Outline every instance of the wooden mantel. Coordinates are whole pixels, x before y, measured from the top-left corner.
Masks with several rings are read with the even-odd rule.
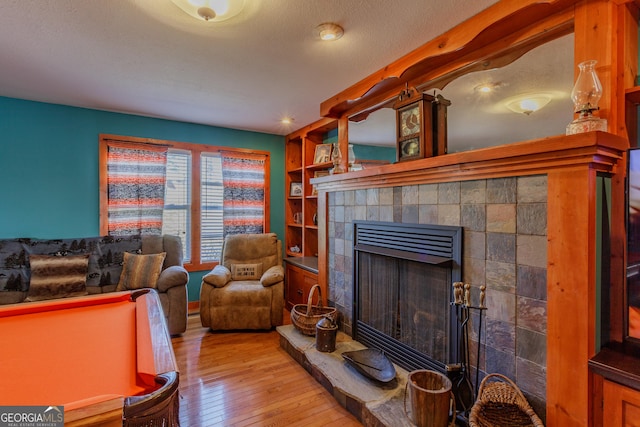
[[[514,176],[545,174],[554,169],[561,169],[587,167],[595,171],[615,173],[617,165],[628,145],[627,140],[608,133],[598,131],[570,136],[557,136],[457,153],[411,161],[379,166],[360,171],[311,179],[311,183],[316,184],[319,191],[330,191],[458,181]]]
[[[613,212],[611,220],[614,225],[611,236],[612,256],[622,265],[624,238],[615,225],[625,217],[620,217],[622,209],[614,207],[624,205],[625,152],[628,147],[627,139],[610,133],[592,132],[569,136],[558,136],[382,166],[360,171],[312,179],[318,188],[319,236],[319,283],[328,284],[327,235],[328,192],[445,182],[542,174],[547,175],[547,305],[547,426],[586,426],[601,425],[593,418],[593,395],[597,394],[589,372],[588,362],[596,353],[596,320],[597,208],[597,174],[605,174],[611,178]],[[624,279],[620,274],[611,279],[616,287],[620,288]]]

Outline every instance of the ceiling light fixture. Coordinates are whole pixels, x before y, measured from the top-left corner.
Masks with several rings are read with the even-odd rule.
[[[474,91],[477,92],[484,94],[493,92],[498,89],[505,85],[501,82],[494,83],[490,82],[489,83],[485,83],[478,85],[474,87]]]
[[[194,18],[208,22],[220,22],[231,18],[239,14],[243,9],[245,0],[170,0],[186,13]]]
[[[516,113],[521,114],[529,115],[539,110],[544,107],[550,102],[552,97],[547,94],[524,94],[505,100],[505,104],[508,109]]]
[[[291,117],[285,117],[281,119],[281,123],[285,125],[289,125],[293,123],[294,121],[295,120]]]
[[[324,23],[316,26],[316,32],[319,38],[324,41],[334,41],[339,39],[343,36],[344,32],[343,28],[337,24],[333,23]]]

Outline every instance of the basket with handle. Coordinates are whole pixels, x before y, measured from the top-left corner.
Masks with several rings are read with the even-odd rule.
[[[321,289],[318,283],[311,288],[308,297],[307,304],[297,304],[293,306],[290,316],[293,326],[304,335],[315,336],[316,332],[316,324],[324,317],[329,317],[335,324],[337,321],[337,312],[336,308],[330,307],[324,307]],[[317,305],[313,306],[313,296],[317,291],[318,299]]]
[[[523,426],[530,427],[545,427],[515,383],[504,375],[494,373],[486,376],[480,384],[477,400],[472,407],[469,416],[469,427]]]

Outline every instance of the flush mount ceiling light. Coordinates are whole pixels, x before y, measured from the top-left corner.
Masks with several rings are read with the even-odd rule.
[[[220,22],[231,18],[239,14],[243,9],[245,0],[170,0],[186,13],[191,16],[199,20],[210,22]]]
[[[491,93],[505,85],[501,82],[496,82],[498,83],[485,83],[475,86],[474,89],[475,92],[486,94],[487,93]]]
[[[317,35],[321,40],[326,41],[333,41],[337,40],[343,36],[344,32],[342,27],[334,23],[324,23],[317,26],[315,30]]]
[[[544,107],[551,101],[552,97],[547,94],[524,94],[505,100],[505,106],[510,110],[516,113],[521,114],[529,115],[536,111],[537,111]]]

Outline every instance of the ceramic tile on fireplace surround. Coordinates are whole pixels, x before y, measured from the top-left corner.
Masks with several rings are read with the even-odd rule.
[[[475,231],[484,232],[487,228],[487,213],[488,209],[485,209],[485,205],[475,204],[461,204],[461,220],[460,224],[465,228],[465,232],[470,231]]]
[[[460,193],[461,186],[459,182],[452,182],[448,183],[442,183],[438,184],[438,204],[453,204],[460,205]]]
[[[517,225],[519,233],[523,234],[542,235],[547,235],[547,203],[520,203],[517,208]]]
[[[516,203],[517,199],[517,178],[498,178],[496,179],[491,179],[487,180],[487,196],[486,203]]]

